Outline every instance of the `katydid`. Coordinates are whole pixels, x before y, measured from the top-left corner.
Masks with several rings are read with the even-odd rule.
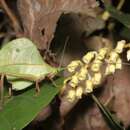
[[[11,84],[12,82],[12,89],[15,90],[20,90],[24,89],[28,87],[34,83],[36,83],[36,88],[38,92],[40,91],[38,83],[46,77],[51,77],[55,75],[59,72],[59,68],[55,68],[44,62],[37,49],[35,45],[29,39],[25,38],[19,38],[17,39],[12,41],[3,46],[1,50],[0,51],[0,74],[2,77],[3,80],[3,75],[7,77],[7,79]],[[2,84],[1,87],[2,89]]]
[[[7,76],[7,79],[11,82],[13,83],[14,82],[19,80],[20,79],[25,81],[28,80],[32,82],[32,83],[35,82],[36,82],[36,88],[39,93],[40,89],[39,91],[38,81],[39,82],[45,78],[46,77],[50,78],[57,74],[58,73],[58,69],[56,68],[54,68],[48,65],[47,66],[43,65],[39,65],[27,64],[10,64],[8,65],[0,66],[0,74],[3,75]],[[14,89],[15,89],[16,91],[16,86],[15,88],[11,88]],[[17,90],[21,90],[19,89],[17,89]]]

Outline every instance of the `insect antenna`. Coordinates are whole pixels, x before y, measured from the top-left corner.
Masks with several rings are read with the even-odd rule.
[[[64,70],[66,68],[61,67],[64,59],[65,50],[69,41],[70,37],[68,35],[65,41],[65,42],[62,53],[61,54],[61,58],[58,68],[58,72],[60,72]],[[52,78],[50,78],[50,80],[55,87],[59,87],[58,86]]]
[[[61,67],[63,62],[64,58],[65,51],[70,38],[68,35],[65,41],[65,42],[62,53],[61,54],[61,59],[59,64],[58,69],[59,72],[65,70],[63,69],[66,69]]]

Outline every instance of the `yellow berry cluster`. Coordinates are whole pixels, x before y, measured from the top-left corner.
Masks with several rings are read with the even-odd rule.
[[[129,48],[127,52],[127,59],[129,62],[130,58],[130,44],[126,44],[126,41],[124,40],[120,40],[122,41],[117,42],[117,47],[116,45],[115,49],[102,48],[97,52],[95,51],[91,51],[86,54],[82,57],[82,61],[78,60],[72,61],[67,67],[68,72],[72,75],[64,81],[64,86],[69,85],[71,88],[68,92],[66,96],[68,100],[72,102],[73,101],[77,98],[81,98],[83,94],[85,94],[93,92],[93,89],[99,85],[100,85],[105,76],[112,74],[114,74],[117,69],[122,69],[122,61],[120,57],[120,55],[123,51],[124,48]]]

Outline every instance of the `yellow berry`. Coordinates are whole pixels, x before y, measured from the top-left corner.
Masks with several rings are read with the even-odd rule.
[[[85,56],[84,55],[82,59],[84,63],[89,64],[94,57],[96,53],[95,51],[91,51],[93,52],[88,52]]]
[[[101,48],[99,51],[97,58],[97,59],[102,60],[104,59],[106,54],[107,54],[108,48]]]
[[[109,64],[106,68],[105,75],[108,75],[116,73],[115,72],[115,70],[116,68],[114,64]]]
[[[67,82],[73,78],[71,77],[69,77],[64,80],[64,84],[65,86]]]
[[[78,85],[79,82],[77,73],[74,75],[73,75],[69,83],[70,86],[74,88]]]
[[[122,69],[122,62],[121,58],[118,58],[116,62],[116,66],[115,64],[116,69]]]
[[[130,58],[130,50],[128,50],[127,53],[127,59],[129,62]]]
[[[75,100],[76,96],[75,90],[69,90],[67,94],[67,96],[66,96],[68,101],[73,102]]]
[[[82,65],[83,63],[79,60],[74,60],[76,61],[72,61],[67,67],[67,70],[70,72],[74,72],[76,68]]]
[[[76,96],[79,100],[82,96],[83,92],[83,87],[79,86],[76,88]]]
[[[123,51],[123,49],[125,46],[126,41],[124,40],[119,41],[117,43],[117,47],[116,45],[115,51],[118,53],[122,53]]]
[[[108,20],[109,16],[110,18],[110,13],[107,11],[105,11],[102,16],[102,18],[104,21]]]
[[[117,59],[119,56],[119,54],[114,51],[113,50],[110,54],[109,60],[108,58],[109,63],[115,63]]]
[[[110,69],[111,73],[115,73],[115,66],[116,65],[112,64],[109,66],[109,71]]]
[[[93,84],[91,80],[86,80],[85,87],[85,91],[86,93],[90,93],[93,92]]]
[[[99,71],[98,73],[95,73],[93,78],[92,81],[94,85],[99,85],[101,83],[102,75]]]
[[[93,72],[97,72],[100,71],[100,68],[102,64],[102,61],[101,61],[97,59],[93,62],[93,63],[91,67],[91,69]]]
[[[82,67],[79,72],[78,77],[79,80],[82,81],[86,79],[88,72],[88,71],[86,67]]]

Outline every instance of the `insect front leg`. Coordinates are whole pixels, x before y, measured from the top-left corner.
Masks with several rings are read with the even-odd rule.
[[[8,90],[8,97],[11,97],[12,95],[12,86],[10,86]]]
[[[43,79],[44,81],[45,77],[41,77],[38,79],[33,81],[35,81],[35,86],[37,94],[41,93],[40,92],[40,88],[39,84]]]

